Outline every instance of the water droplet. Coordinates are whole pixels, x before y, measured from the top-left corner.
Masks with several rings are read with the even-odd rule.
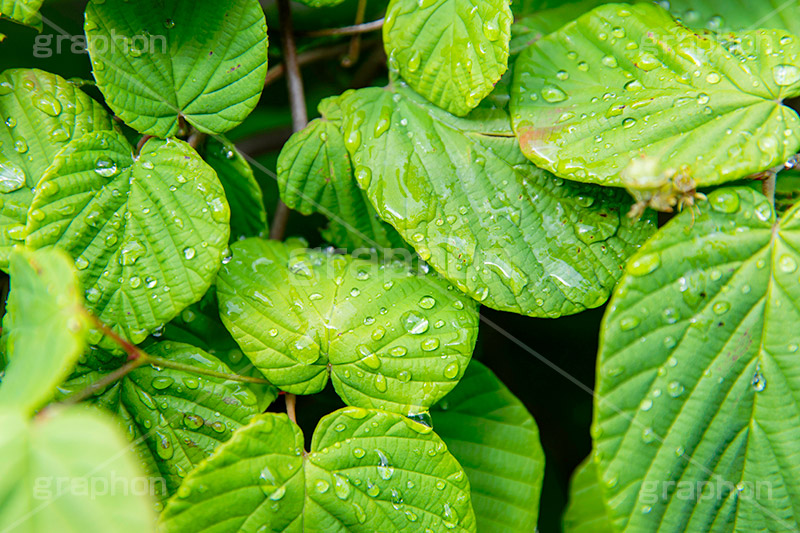
[[[413,311],[408,311],[401,316],[401,323],[406,332],[417,335],[425,333],[429,327],[429,322],[424,316],[420,315]]]
[[[376,374],[374,382],[376,390],[380,392],[386,392],[387,388],[387,383],[386,379],[384,375],[380,373]]]
[[[401,357],[405,356],[408,352],[406,348],[402,346],[396,346],[392,348],[391,348],[389,352],[391,356],[396,357]]]
[[[116,164],[113,160],[103,157],[96,159],[95,166],[95,172],[99,175],[106,178],[110,178],[114,176],[118,173],[118,168]]]
[[[365,455],[366,453],[364,449],[358,447],[353,449],[353,455],[358,459],[362,459]]]
[[[547,102],[552,103],[556,103],[561,102],[567,99],[567,94],[563,90],[558,87],[554,85],[545,85],[540,91],[542,96]]]
[[[172,29],[175,27],[175,23],[173,19],[169,18],[164,21],[164,27],[167,29]]]
[[[26,174],[21,168],[7,158],[0,151],[0,193],[10,193],[23,187],[26,183]]]
[[[787,254],[782,256],[779,260],[778,265],[780,270],[786,273],[794,273],[797,269],[797,263],[795,259]]]
[[[445,367],[443,373],[446,379],[455,379],[458,375],[460,370],[460,366],[458,362],[453,362]]]
[[[198,429],[203,426],[204,420],[201,416],[190,413],[186,413],[183,418],[184,425],[190,430],[194,430]]]
[[[347,478],[341,475],[335,473],[333,474],[334,484],[334,492],[339,499],[344,500],[348,499],[351,493],[351,489],[349,481]]]
[[[427,310],[432,309],[436,305],[436,301],[433,297],[429,296],[424,296],[419,300],[418,305],[422,308]]]
[[[640,322],[639,318],[635,316],[630,316],[620,320],[620,329],[623,331],[629,331],[634,329],[639,326]]]
[[[667,389],[668,393],[671,397],[676,398],[682,395],[684,391],[684,386],[677,381],[673,381],[668,384]]]
[[[722,315],[726,313],[730,308],[730,304],[725,301],[718,301],[713,305],[713,309],[714,313],[718,315]]]
[[[419,50],[414,50],[412,54],[409,58],[406,67],[407,65],[408,72],[412,73],[417,71],[420,65],[422,56]]]
[[[491,41],[497,41],[500,37],[500,29],[498,21],[499,17],[498,13],[493,19],[485,21],[483,25],[483,32],[487,39]]]
[[[321,494],[322,494],[326,493],[330,489],[330,485],[327,481],[323,480],[319,480],[315,483],[315,487],[317,491]]]
[[[651,273],[661,266],[661,260],[658,253],[648,253],[636,258],[627,265],[627,272],[634,276],[643,276]]]
[[[375,451],[378,456],[379,460],[379,464],[377,467],[377,471],[380,478],[384,480],[390,480],[394,473],[394,467],[391,466],[389,459],[385,452],[379,449],[375,449]]]
[[[729,214],[735,213],[739,210],[740,202],[740,198],[737,192],[720,188],[709,195],[709,202],[714,210],[722,213]]]
[[[166,376],[156,377],[152,379],[151,384],[152,387],[157,390],[163,390],[168,388],[174,383],[174,379],[170,377]]]
[[[787,86],[792,85],[800,81],[800,68],[790,64],[779,64],[772,67],[773,78],[776,84],[780,86]]]
[[[55,96],[49,93],[43,93],[37,98],[33,98],[33,103],[36,108],[48,115],[52,117],[56,117],[60,115],[62,108],[61,104]]]
[[[766,387],[767,382],[760,370],[757,370],[752,379],[751,384],[754,390],[758,392],[763,391]]]

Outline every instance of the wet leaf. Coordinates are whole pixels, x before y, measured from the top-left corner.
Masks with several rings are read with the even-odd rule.
[[[784,163],[800,148],[800,117],[781,101],[800,94],[800,69],[794,65],[800,52],[800,39],[780,30],[760,30],[728,35],[720,40],[697,34],[677,24],[667,12],[658,6],[643,4],[629,6],[603,5],[528,48],[516,61],[511,101],[512,121],[522,149],[530,160],[564,178],[615,186],[626,185],[624,173],[631,161],[641,155],[658,161],[658,170],[667,175],[685,174],[700,186],[735,180]]]
[[[27,215],[36,185],[59,151],[71,140],[92,131],[113,129],[110,118],[104,109],[76,86],[59,76],[35,69],[15,69],[4,71],[0,77],[0,268],[7,269],[9,252],[13,245],[24,241]]]
[[[449,450],[462,466],[470,481],[472,502],[476,515],[478,530],[482,533],[528,533],[536,529],[545,460],[539,439],[539,433],[534,419],[524,406],[489,369],[473,359],[458,386],[431,410],[434,429],[447,445]]]
[[[221,533],[251,530],[263,526],[267,531],[332,530],[365,533],[376,531],[452,531],[456,533],[477,531],[469,494],[469,483],[463,470],[439,437],[428,427],[393,413],[355,408],[345,408],[323,418],[315,431],[309,455],[303,454],[303,434],[284,414],[267,413],[256,418],[192,473],[166,507],[160,523],[165,533],[176,533],[212,529]]]
[[[432,106],[400,82],[388,89],[370,88],[343,95],[342,106],[347,118],[344,126],[345,142],[354,164],[356,178],[383,219],[393,225],[422,258],[465,293],[491,308],[542,317],[556,317],[603,305],[620,274],[625,260],[655,229],[650,218],[635,223],[624,216],[630,201],[627,194],[599,187],[569,184],[530,164],[520,152],[504,110],[481,108],[465,119],[460,119]]]
[[[351,251],[361,248],[375,248],[382,252],[392,253],[393,248],[406,248],[405,242],[392,227],[380,219],[363,191],[358,187],[341,130],[343,119],[337,96],[323,100],[319,107],[322,118],[314,120],[305,128],[292,136],[281,151],[278,161],[278,181],[283,201],[290,207],[306,215],[319,212],[329,218],[331,223],[322,235],[332,244]]]
[[[0,510],[0,528],[5,531],[84,533],[101,533],[112,531],[123,533],[143,533],[155,531],[153,504],[146,491],[159,482],[142,476],[117,429],[112,421],[84,409],[72,407],[31,423],[19,413],[5,408],[0,409],[0,453],[3,458],[3,474],[0,478],[0,498],[4,503]]]
[[[422,412],[452,389],[464,373],[475,344],[478,319],[476,306],[437,275],[413,271],[406,262],[387,263],[307,249],[296,240],[286,244],[249,238],[233,245],[233,260],[221,270],[217,283],[221,318],[246,355],[271,383],[290,393],[309,394],[323,390],[330,373],[337,392],[347,404],[414,414]]]
[[[417,92],[436,105],[458,116],[464,116],[489,94],[508,66],[510,28],[513,18],[507,0],[392,0],[389,4],[383,30],[384,43],[390,69],[396,70]]]
[[[258,102],[267,71],[267,30],[264,14],[257,0],[233,0],[199,5],[193,0],[168,0],[143,9],[135,2],[92,0],[87,7],[85,27],[94,76],[110,108],[130,126],[139,132],[160,137],[174,136],[178,133],[180,117],[202,132],[216,134],[228,131],[245,119]]]
[[[223,137],[208,138],[205,148],[204,159],[215,171],[224,189],[230,209],[231,242],[248,237],[263,236],[268,233],[267,213],[264,204],[261,188],[255,178],[251,166],[233,144]]]
[[[74,259],[88,304],[98,317],[135,343],[141,342],[149,333],[176,316],[182,309],[200,299],[208,289],[221,263],[223,252],[228,245],[230,212],[223,190],[215,173],[187,144],[176,140],[149,139],[135,159],[126,138],[116,132],[101,132],[85,135],[66,146],[40,181],[28,217],[26,244],[34,248],[54,245],[66,250]]]
[[[218,445],[228,440],[236,429],[244,425],[277,397],[277,391],[272,388],[203,375],[189,370],[179,370],[145,365],[134,370],[105,390],[98,391],[92,402],[116,414],[143,468],[152,476],[164,480],[155,496],[165,498],[175,492],[185,476],[199,463],[211,454]],[[147,348],[148,354],[204,371],[211,371],[232,374],[233,370],[220,360],[198,348],[186,344],[162,341]],[[81,368],[66,382],[59,387],[59,397],[66,398],[104,377],[105,372]]]
[[[41,29],[42,27],[42,20],[39,12],[44,0],[0,0],[0,16],[7,18],[19,23]]]
[[[565,512],[563,523],[563,529],[565,533],[614,533],[607,516],[595,465],[590,455],[577,468],[573,474],[570,483],[569,503]]]
[[[63,252],[57,250],[29,251],[23,249],[11,255],[10,273],[12,281],[3,324],[3,333],[8,335],[6,351],[11,364],[5,369],[0,388],[0,406],[17,408],[30,415],[51,398],[55,387],[71,372],[85,346],[88,324],[83,311],[81,289],[70,260]]]
[[[791,209],[777,222],[767,198],[749,188],[724,188],[715,191],[693,212],[685,211],[665,226],[629,262],[605,317],[599,355],[593,435],[597,467],[607,511],[615,530],[736,531],[777,530],[796,527],[800,501],[800,467],[795,460],[800,432],[800,387],[798,363],[800,308],[800,205]]]

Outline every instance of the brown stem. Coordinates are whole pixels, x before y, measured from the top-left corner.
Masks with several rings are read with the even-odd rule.
[[[197,129],[192,128],[191,132],[187,140],[187,142],[195,151],[199,152],[200,148],[204,145],[208,134],[195,130]]]
[[[120,336],[94,315],[86,312],[90,319],[101,332],[119,345],[128,355],[127,361],[133,361],[139,359],[147,359],[147,355],[139,349],[139,348]]]
[[[147,141],[153,137],[149,135],[144,134],[140,139],[137,144],[135,152],[138,154],[142,151],[141,150]]]
[[[770,202],[773,207],[775,206],[775,201],[776,179],[777,173],[772,171],[766,171],[766,178],[762,182],[762,192],[767,198]]]
[[[348,54],[344,59],[343,57],[341,64],[345,67],[349,67],[356,63],[359,56],[361,40],[361,33],[356,33],[352,37]],[[367,0],[359,0],[356,13],[355,26],[360,26],[363,22]]]
[[[294,132],[302,130],[308,122],[302,77],[300,72],[292,22],[291,8],[288,0],[277,0],[280,21],[282,49],[288,89],[293,127]],[[270,229],[270,238],[279,240],[283,238],[288,220],[289,209],[280,199]]]
[[[329,47],[315,48],[299,54],[297,57],[298,66],[302,66],[322,60],[333,58],[345,53],[349,49],[349,44],[345,43]],[[285,74],[285,65],[281,63],[269,69],[266,76],[265,85],[266,86],[274,82]]]
[[[361,34],[379,30],[382,28],[384,21],[383,17],[381,19],[365,23],[359,23],[349,26],[334,28],[329,28],[307,32],[306,35],[312,37]]]
[[[286,409],[287,415],[292,422],[297,423],[296,416],[296,395],[289,393],[285,394],[285,399]]]
[[[125,376],[137,368],[149,362],[147,356],[128,361],[121,367],[106,375],[102,378],[75,394],[67,398],[63,403],[69,405],[78,403],[92,396],[96,391],[101,390]]]

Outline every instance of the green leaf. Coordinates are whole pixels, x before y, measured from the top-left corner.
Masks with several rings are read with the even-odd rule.
[[[614,186],[626,185],[625,169],[635,157],[644,156],[656,160],[658,171],[670,176],[677,173],[689,175],[699,187],[739,179],[783,163],[800,149],[800,119],[795,111],[781,104],[783,99],[800,95],[800,69],[794,65],[800,52],[800,40],[782,31],[762,30],[742,33],[722,42],[695,33],[676,23],[666,11],[655,5],[639,4],[632,6],[608,5],[599,7],[531,46],[516,60],[510,108],[514,127],[524,154],[536,164],[565,178]],[[629,176],[632,181],[643,177]]]
[[[278,181],[282,200],[290,207],[306,215],[318,212],[332,220],[323,235],[328,241],[340,247],[352,250],[363,248],[390,249],[407,247],[405,242],[392,227],[380,219],[364,193],[358,186],[355,180],[349,155],[346,149],[341,129],[343,118],[338,102],[340,97],[324,99],[318,108],[323,118],[312,121],[307,127],[293,135],[284,146],[278,159]]]
[[[3,458],[3,474],[0,478],[0,527],[3,531],[83,533],[101,533],[112,531],[123,533],[140,533],[154,531],[153,503],[145,491],[160,484],[158,479],[144,478],[135,466],[126,444],[111,421],[85,409],[72,407],[31,423],[16,411],[0,409],[0,454]]]
[[[302,454],[303,434],[285,415],[269,413],[257,417],[188,477],[177,495],[170,500],[161,518],[161,525],[166,533],[194,531],[239,532],[264,527],[268,531],[344,531],[356,533],[379,531],[476,531],[475,518],[470,502],[469,484],[463,471],[440,438],[427,427],[397,414],[347,407],[322,419],[314,434],[310,455]]]
[[[232,0],[199,5],[193,0],[167,0],[143,10],[136,2],[94,0],[87,6],[85,28],[95,78],[111,109],[131,127],[142,133],[162,137],[178,134],[180,117],[202,132],[216,134],[229,130],[244,120],[258,102],[265,79],[267,67],[267,26],[258,0]]]
[[[463,375],[475,344],[478,322],[476,306],[438,276],[414,271],[404,262],[382,263],[336,254],[305,249],[297,241],[286,244],[249,238],[233,245],[233,260],[221,269],[217,284],[221,318],[244,352],[269,381],[287,392],[305,394],[317,393],[324,388],[330,372],[336,391],[347,404],[413,414],[422,412],[449,392]]]
[[[12,254],[10,267],[11,287],[3,329],[8,335],[6,351],[11,364],[5,370],[0,389],[0,406],[18,408],[30,415],[51,398],[55,387],[69,374],[83,351],[88,327],[82,306],[81,289],[70,260],[62,251],[54,250],[31,252],[23,249]]]
[[[398,72],[420,94],[436,105],[458,116],[464,116],[489,94],[508,66],[510,28],[513,18],[508,2],[504,0],[392,0],[389,4],[383,29],[384,44],[390,68]]]
[[[595,410],[594,447],[607,510],[615,529],[630,531],[781,531],[798,527],[800,512],[800,465],[796,460],[800,438],[800,384],[797,355],[800,344],[800,285],[798,278],[800,258],[800,206],[795,206],[777,222],[766,198],[749,188],[716,189],[694,212],[685,211],[669,223],[632,258],[612,300],[605,320],[599,355]]]
[[[563,533],[613,533],[604,505],[601,488],[598,481],[596,467],[590,455],[576,469],[570,482],[569,501],[563,520]]]
[[[19,23],[41,29],[42,25],[42,20],[39,12],[44,0],[0,0],[0,16],[4,17]]]
[[[24,240],[27,215],[36,185],[57,154],[71,139],[92,131],[112,129],[112,124],[105,110],[75,85],[56,75],[33,69],[16,69],[4,71],[0,76],[0,122],[6,125],[0,128],[0,245],[0,268],[7,269],[8,255],[12,246]]]
[[[222,138],[209,138],[206,142],[204,159],[215,171],[224,189],[230,208],[231,242],[247,237],[263,236],[268,233],[267,215],[263,200],[262,191],[254,176],[252,168],[235,146],[226,139]]]
[[[796,35],[800,34],[800,4],[794,1],[776,0],[763,0],[756,2],[749,0],[672,0],[657,3],[666,8],[677,21],[686,26],[698,30],[709,30],[721,33],[731,31],[758,29],[784,29]],[[545,35],[554,32],[583,14],[600,5],[611,3],[636,3],[608,0],[569,0],[560,4],[547,2],[534,2],[532,6],[511,7],[517,17],[511,29],[512,35],[510,47],[512,55],[517,53]]]
[[[148,366],[137,368],[105,390],[99,391],[93,401],[118,416],[144,469],[153,476],[164,478],[164,487],[156,496],[165,497],[174,493],[187,473],[212,453],[219,444],[228,440],[236,429],[246,424],[277,396],[275,389],[203,375],[192,371]],[[197,369],[232,374],[232,369],[215,357],[190,345],[163,341],[147,348],[148,354]],[[83,369],[58,389],[63,398],[81,390],[103,377],[105,373]]]
[[[28,220],[26,244],[34,248],[55,245],[67,250],[74,258],[89,303],[98,317],[135,343],[143,341],[147,334],[176,316],[182,309],[200,299],[210,286],[228,243],[230,211],[216,173],[183,141],[149,139],[135,158],[126,139],[116,132],[98,132],[83,136],[65,147],[39,183]]]
[[[459,119],[431,105],[399,82],[390,90],[374,88],[360,90],[341,99],[347,118],[344,129],[347,147],[354,161],[356,178],[383,219],[392,224],[423,259],[464,292],[489,307],[535,316],[555,317],[603,305],[620,275],[623,262],[654,230],[651,219],[634,222],[620,214],[630,202],[626,194],[604,188],[569,184],[529,164],[519,150],[505,111],[481,108],[467,119]]]
[[[536,529],[540,495],[545,461],[535,420],[524,406],[488,368],[473,359],[459,385],[431,410],[434,428],[464,469],[470,481],[473,506],[476,514],[478,530],[482,533],[529,533]]]
[[[163,341],[173,341],[194,346],[214,356],[230,368],[234,373],[261,379],[266,379],[245,356],[220,319],[218,301],[214,286],[200,301],[184,309],[181,314],[170,322],[161,330],[154,332],[153,337]],[[259,396],[259,407],[262,412],[276,399],[277,390],[269,385],[249,384],[250,388]]]

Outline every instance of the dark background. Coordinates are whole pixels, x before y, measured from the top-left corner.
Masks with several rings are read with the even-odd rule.
[[[517,344],[515,339],[587,387],[593,388],[598,334],[603,310],[595,310],[557,320],[535,319],[482,308],[484,316],[504,330],[496,330],[483,322],[475,355],[489,366],[526,405],[537,421],[547,462],[540,511],[540,531],[546,533],[560,531],[560,520],[566,502],[569,477],[576,466],[591,450],[589,432],[592,401],[590,394]],[[88,55],[72,51],[72,41],[62,37],[60,54],[56,50],[58,34],[81,36],[85,1],[54,0],[45,4],[42,13],[47,20],[42,33],[0,20],[0,32],[8,36],[0,47],[0,71],[10,68],[39,68],[57,73],[66,78],[74,77],[91,80]],[[364,35],[358,60],[349,69],[342,66],[343,49],[349,44],[350,38],[299,38],[300,52],[322,48],[329,52],[329,57],[303,67],[303,73],[310,119],[317,116],[316,105],[324,97],[339,94],[349,88],[386,84],[387,78],[380,37],[378,32]],[[275,180],[276,156],[292,130],[284,78],[280,77],[266,87],[258,108],[244,123],[229,134],[241,150],[256,158],[262,167],[253,169],[263,189],[268,211],[273,214],[278,192]],[[352,24],[357,0],[348,0],[340,6],[315,10],[293,3],[297,32]],[[338,407],[339,398],[327,391],[320,395],[298,398],[298,417],[309,435],[318,418]],[[321,243],[317,229],[327,223],[322,217],[291,214],[287,236],[302,235],[314,246]],[[280,64],[279,33],[270,32],[270,67]],[[370,0],[365,21],[381,18],[386,0]],[[51,38],[51,57],[34,57],[36,38],[43,46]],[[279,28],[274,5],[264,2],[269,28]],[[86,87],[93,96],[102,101],[100,93],[91,87]],[[39,56],[48,54],[40,49]]]

